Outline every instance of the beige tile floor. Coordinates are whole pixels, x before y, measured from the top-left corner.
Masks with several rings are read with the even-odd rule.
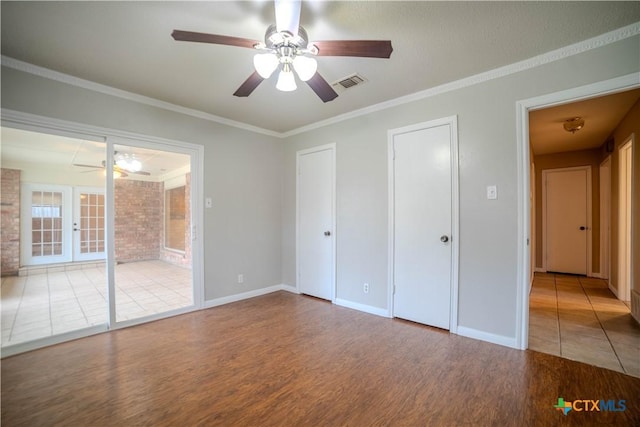
[[[605,280],[569,275],[536,273],[530,295],[529,344],[530,349],[622,372],[640,378],[640,326],[631,316],[628,304],[618,300],[608,288]]]
[[[2,278],[0,303],[1,345],[6,346],[105,323],[107,318],[106,289],[106,272],[104,267],[91,265],[86,268],[67,271],[50,271],[44,274],[35,274]],[[121,321],[133,319],[192,305],[191,270],[159,261],[144,261],[121,264],[115,267],[116,297],[116,320]]]

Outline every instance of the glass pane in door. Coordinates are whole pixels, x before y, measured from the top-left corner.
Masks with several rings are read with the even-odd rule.
[[[97,190],[91,191],[81,189],[78,191],[77,202],[79,207],[74,224],[74,228],[76,233],[76,253],[75,257],[82,260],[105,259],[105,198],[104,191]]]
[[[63,251],[63,237],[62,233],[63,207],[63,196],[62,192],[44,191],[32,191],[31,215],[32,227],[32,248],[31,253],[32,257],[40,257],[56,255],[62,255]]]
[[[104,260],[86,262],[77,258],[75,221],[78,208],[74,190],[89,185],[104,192],[104,170],[102,163],[105,157],[105,143],[69,137],[2,127],[1,161],[3,201],[10,200],[2,209],[3,241],[2,272],[11,270],[13,275],[2,275],[1,300],[2,347],[17,345],[37,339],[47,338],[105,324],[107,320],[107,300],[106,271]],[[100,236],[99,206],[104,206],[104,195],[91,201],[86,218],[89,234],[86,240],[88,251],[98,249],[105,239]],[[11,234],[5,233],[4,224],[12,224]]]
[[[190,232],[191,224],[190,155],[154,149],[119,144],[114,146],[114,211],[115,283],[116,321],[120,322],[160,315],[193,306],[193,288]]]

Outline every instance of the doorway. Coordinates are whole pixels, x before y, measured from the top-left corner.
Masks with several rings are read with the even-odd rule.
[[[529,168],[534,164],[529,145],[532,136],[531,115],[533,111],[550,111],[554,109],[582,107],[591,102],[608,102],[610,107],[603,113],[594,115],[604,121],[604,117],[617,110],[619,115],[610,122],[614,124],[594,140],[599,144],[593,153],[582,153],[581,161],[576,155],[566,156],[556,156],[555,161],[566,161],[569,156],[578,164],[588,164],[596,172],[603,171],[606,186],[607,156],[615,150],[615,143],[607,138],[619,125],[633,107],[636,112],[640,91],[635,77],[625,76],[616,79],[524,101],[518,103],[519,117],[519,142],[526,144],[519,147],[519,159],[523,161],[519,173],[520,183],[524,185],[519,193],[522,206],[520,213],[525,218],[519,231],[523,232],[519,254],[523,304],[522,333],[518,338],[521,348],[530,348],[636,375],[640,372],[636,369],[640,338],[637,324],[631,319],[629,307],[615,298],[602,278],[612,274],[600,260],[608,254],[594,251],[593,256],[594,269],[593,276],[536,273],[532,293],[527,292],[530,271],[528,263],[530,259],[528,251],[528,230],[530,225],[528,198],[521,197],[530,191]],[[606,244],[606,215],[608,208],[595,205],[594,215],[599,213],[600,219],[594,219],[594,227],[603,224],[602,230],[594,230],[594,238],[599,237],[600,248]],[[603,194],[598,203],[606,203],[606,192],[599,191],[594,194],[594,199]],[[563,147],[581,140],[567,135]],[[562,127],[562,120],[557,120],[551,128]],[[540,344],[546,344],[546,350],[540,350]],[[598,189],[597,175],[593,187]],[[545,161],[547,166],[552,162],[548,157]],[[544,324],[551,326],[544,333]],[[536,160],[536,170],[540,166]],[[574,113],[571,117],[581,115]]]
[[[590,167],[576,167],[572,168],[552,169],[542,170],[543,236],[543,266],[546,271],[583,275],[587,275],[590,270],[588,266],[590,256],[591,234],[591,171]]]
[[[601,163],[599,172],[600,176],[600,244],[600,278],[605,279],[610,289],[611,288],[610,271],[611,222],[611,157],[609,156]]]
[[[390,275],[392,316],[430,325],[455,332],[457,320],[457,123],[455,116],[389,131],[389,137]]]
[[[297,152],[296,202],[297,206],[297,257],[297,286],[298,292],[331,301],[335,301],[335,256],[336,252],[335,215],[335,143]]]
[[[10,214],[20,231],[20,243],[13,246],[29,256],[4,271],[20,273],[2,278],[2,356],[9,355],[91,334],[186,312],[202,306],[201,245],[192,232],[202,220],[193,194],[198,194],[201,169],[197,167],[202,158],[202,150],[185,144],[125,137],[90,140],[85,132],[77,135],[67,130],[63,132],[48,127],[23,129],[19,123],[14,127],[2,127],[2,173],[16,181],[10,189],[22,189],[22,197],[11,198],[11,209],[3,209],[3,217]],[[95,134],[108,134],[108,130],[94,129]],[[132,165],[119,160],[136,160]]]
[[[64,185],[38,184],[26,183],[21,186],[21,201],[22,211],[20,221],[22,225],[21,235],[22,249],[21,266],[46,265],[78,261],[101,260],[105,259],[105,203],[104,188],[94,187],[75,187]]]
[[[624,301],[630,301],[631,297],[632,273],[632,219],[633,205],[632,196],[633,168],[632,164],[633,136],[630,136],[623,144],[619,151],[618,172],[619,179],[618,194],[618,252],[617,286],[618,294],[618,298]]]

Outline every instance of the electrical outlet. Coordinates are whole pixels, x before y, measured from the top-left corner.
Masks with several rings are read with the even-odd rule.
[[[369,293],[369,285],[368,283],[364,283],[363,288],[363,292],[365,293]]]
[[[237,283],[239,284],[243,284],[244,282],[244,275],[242,274],[238,274],[237,279]]]

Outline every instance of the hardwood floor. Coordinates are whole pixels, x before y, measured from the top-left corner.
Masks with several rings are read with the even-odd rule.
[[[425,426],[495,425],[504,426],[543,425],[640,425],[640,378],[533,351],[521,351],[449,334],[448,332],[408,322],[366,314],[307,297],[279,292],[248,300],[65,343],[2,360],[2,426],[75,425],[90,426],[112,425],[371,426],[376,425]],[[570,412],[565,416],[553,407],[561,396],[565,400],[626,400],[626,411]]]

